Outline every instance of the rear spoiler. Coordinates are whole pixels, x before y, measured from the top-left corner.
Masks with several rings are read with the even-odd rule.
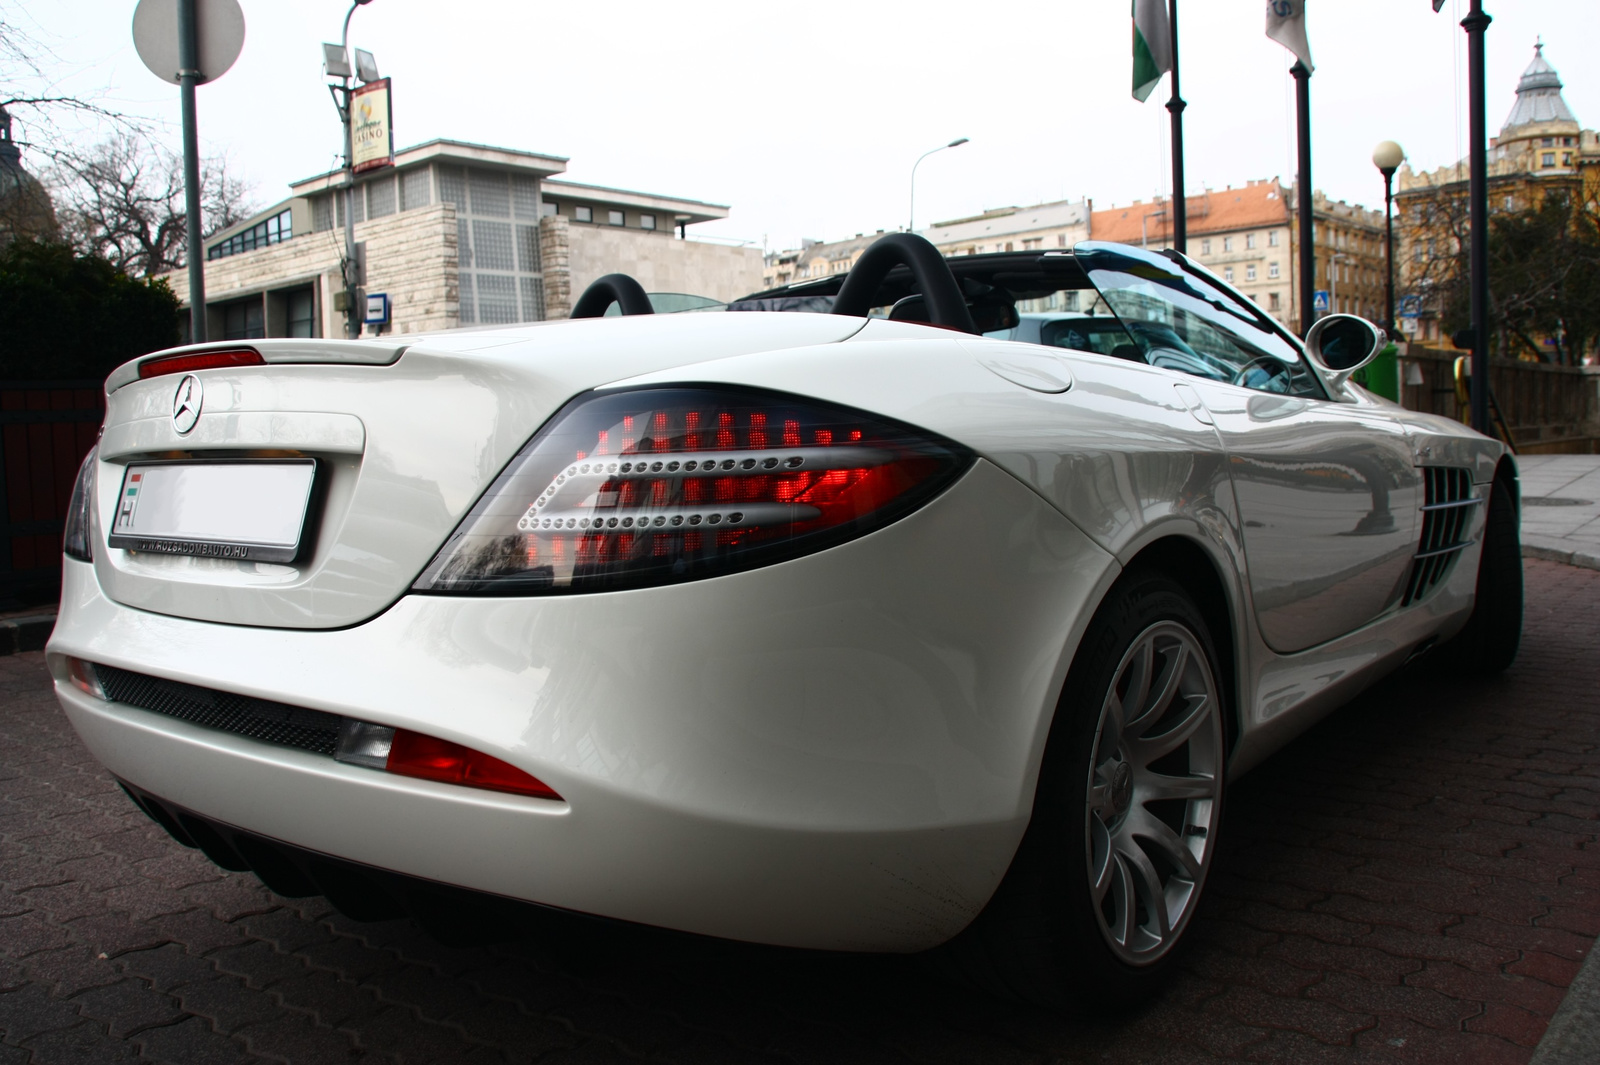
[[[182,346],[153,352],[119,366],[105,380],[106,395],[141,378],[140,366],[158,360],[172,360],[175,366],[183,356],[203,356],[210,353],[253,353],[265,364],[336,364],[389,365],[396,362],[409,345],[402,343],[356,340],[322,339],[266,339],[243,342],[218,342]]]

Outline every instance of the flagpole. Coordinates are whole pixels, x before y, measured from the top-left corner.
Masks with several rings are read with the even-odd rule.
[[[1313,321],[1315,281],[1314,232],[1311,157],[1309,82],[1311,71],[1298,59],[1291,69],[1296,85],[1298,140],[1298,165],[1297,188],[1299,242],[1300,334],[1305,336]]]
[[[1185,195],[1182,117],[1186,104],[1179,92],[1178,0],[1169,0],[1170,16],[1172,66],[1171,71],[1171,97],[1166,106],[1171,115],[1173,190],[1171,213],[1174,248],[1181,253],[1187,253],[1186,199]]]

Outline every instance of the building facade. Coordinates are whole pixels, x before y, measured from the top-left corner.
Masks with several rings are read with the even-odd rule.
[[[1303,315],[1299,305],[1297,201],[1295,187],[1267,178],[1186,198],[1187,253],[1230,283],[1293,333],[1301,333]],[[1328,313],[1352,313],[1380,323],[1383,319],[1384,253],[1382,212],[1331,200],[1319,191],[1313,194],[1315,289],[1327,295]],[[1170,200],[1163,198],[1092,212],[1089,237],[1155,249],[1172,247]]]
[[[439,139],[396,153],[395,166],[358,176],[350,197],[362,291],[388,296],[390,319],[363,332],[409,332],[564,318],[587,284],[609,272],[629,273],[651,292],[688,293],[726,301],[759,285],[761,257],[754,247],[688,239],[688,226],[728,216],[727,206],[551,179],[565,170],[565,158]],[[278,336],[345,336],[343,289],[345,194],[342,170],[292,183],[291,197],[204,241],[208,336],[216,340]],[[164,275],[181,300],[188,305],[187,271]]]
[[[1513,106],[1497,137],[1492,138],[1488,150],[1488,205],[1490,216],[1536,208],[1554,191],[1595,207],[1600,201],[1600,133],[1583,129],[1562,95],[1563,84],[1555,68],[1544,58],[1542,42],[1518,83]],[[1402,307],[1401,328],[1415,340],[1437,344],[1448,343],[1442,323],[1443,293],[1457,277],[1462,251],[1470,242],[1469,163],[1463,160],[1431,170],[1413,171],[1408,164],[1397,173],[1396,211],[1397,263]]]
[[[1013,251],[1069,249],[1074,244],[1089,237],[1092,202],[1086,199],[1075,201],[1056,201],[1028,207],[1006,207],[987,210],[978,215],[934,223],[922,234],[947,256]]]

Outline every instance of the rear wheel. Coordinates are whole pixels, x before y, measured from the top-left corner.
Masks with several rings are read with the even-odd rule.
[[[1215,850],[1221,813],[1224,763],[1223,706],[1212,642],[1199,612],[1182,588],[1159,574],[1125,576],[1092,622],[1067,681],[1048,743],[1030,826],[1008,875],[984,912],[949,948],[962,970],[988,989],[1047,1004],[1090,1003],[1124,1007],[1148,997],[1169,970],[1196,911]]]
[[[1518,517],[1512,491],[1505,480],[1497,478],[1490,489],[1473,612],[1466,626],[1445,649],[1449,667],[1480,676],[1492,676],[1504,671],[1514,660],[1519,649],[1524,607],[1523,569]]]

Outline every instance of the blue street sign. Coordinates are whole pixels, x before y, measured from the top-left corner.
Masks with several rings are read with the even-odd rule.
[[[372,325],[386,324],[390,317],[390,308],[389,299],[386,293],[367,294],[366,303],[365,324]]]
[[[1327,313],[1330,308],[1330,293],[1326,290],[1316,290],[1314,293],[1313,306],[1313,310],[1318,313]]]

